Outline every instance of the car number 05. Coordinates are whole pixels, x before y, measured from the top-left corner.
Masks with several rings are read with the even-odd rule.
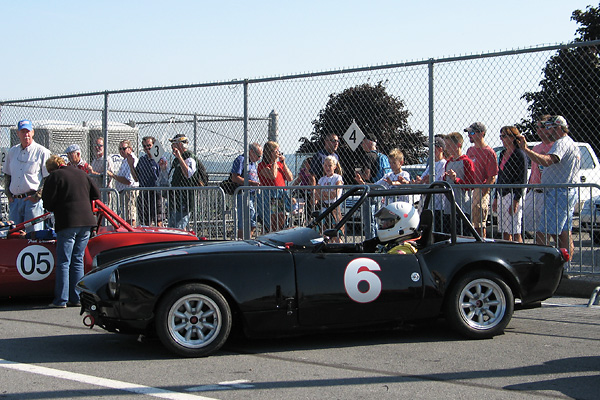
[[[38,245],[34,245],[24,248],[18,255],[16,262],[17,269],[23,278],[33,281],[39,281],[44,279],[50,275],[54,267],[54,258],[50,250],[45,247]]]
[[[366,303],[374,301],[380,295],[382,287],[382,283],[378,275],[372,271],[381,271],[380,267],[373,259],[363,258],[359,258],[352,261],[347,265],[344,276],[344,281],[345,289],[349,297],[353,300],[360,303]],[[367,285],[363,285],[362,291],[359,287],[361,282],[366,282]]]

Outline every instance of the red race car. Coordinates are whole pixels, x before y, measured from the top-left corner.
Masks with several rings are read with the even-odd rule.
[[[52,213],[47,213],[41,216],[13,227],[6,227],[8,231],[5,237],[0,238],[0,298],[34,296],[52,296],[54,292],[56,252],[56,240],[45,237],[39,233],[30,238],[23,235],[23,228],[49,218]],[[97,217],[97,224],[87,246],[84,259],[84,273],[89,272],[92,268],[94,257],[105,250],[121,249],[122,256],[138,251],[145,251],[173,246],[180,242],[198,241],[198,237],[192,232],[171,228],[139,226],[133,227],[100,201],[95,201],[92,208]]]

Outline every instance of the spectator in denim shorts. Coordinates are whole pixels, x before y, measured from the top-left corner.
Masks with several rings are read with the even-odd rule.
[[[546,155],[537,153],[527,147],[527,142],[523,136],[518,137],[519,145],[530,159],[543,167],[541,178],[541,184],[577,184],[581,156],[578,147],[569,136],[568,124],[564,117],[555,114],[543,123],[546,129],[555,142]],[[547,244],[550,235],[556,241],[559,247],[569,249],[570,254],[573,254],[574,248],[571,232],[573,220],[573,216],[577,193],[575,188],[554,188],[546,191],[544,207],[539,226],[539,231],[543,234],[535,240],[539,244]]]

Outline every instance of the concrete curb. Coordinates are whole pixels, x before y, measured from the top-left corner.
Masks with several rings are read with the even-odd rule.
[[[589,298],[596,287],[600,286],[600,280],[592,280],[579,277],[573,277],[566,275],[564,275],[555,294],[561,296],[584,298]]]

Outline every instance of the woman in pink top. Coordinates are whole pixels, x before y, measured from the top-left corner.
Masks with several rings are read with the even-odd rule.
[[[523,227],[525,232],[533,232],[537,231],[537,221],[539,221],[544,205],[544,196],[543,189],[539,188],[529,188],[526,194],[523,207],[524,211]],[[554,140],[549,133],[545,126],[544,122],[550,118],[550,115],[543,115],[536,124],[536,132],[541,141],[531,149],[539,154],[547,154],[554,144]],[[531,162],[531,173],[529,179],[528,184],[537,185],[541,184],[541,169],[539,164]]]

